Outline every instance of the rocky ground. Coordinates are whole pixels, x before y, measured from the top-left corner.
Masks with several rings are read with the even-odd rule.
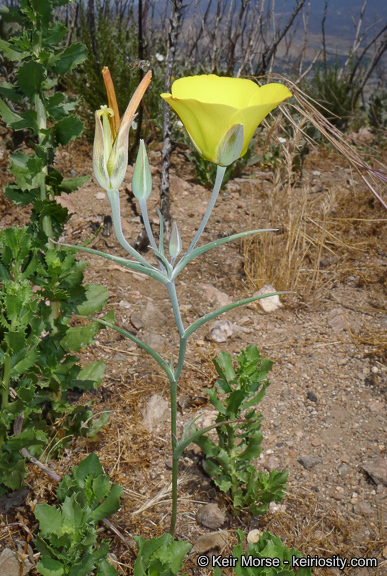
[[[387,574],[386,512],[387,508],[386,331],[385,289],[387,256],[385,238],[386,214],[356,176],[348,184],[349,170],[333,153],[315,153],[308,158],[301,183],[311,194],[323,196],[334,190],[337,200],[331,211],[332,218],[359,218],[341,240],[344,246],[324,269],[316,289],[308,292],[301,282],[293,293],[281,296],[281,306],[267,313],[257,303],[223,315],[221,324],[202,327],[189,341],[187,360],[179,385],[179,428],[200,414],[211,420],[211,408],[204,391],[216,381],[211,359],[223,351],[236,355],[249,344],[257,344],[263,355],[275,361],[270,378],[271,384],[259,410],[263,413],[263,451],[256,465],[261,470],[289,469],[288,495],[283,504],[274,506],[264,519],[251,518],[247,513],[235,518],[228,500],[216,491],[202,469],[199,450],[187,450],[181,464],[180,507],[177,526],[177,537],[190,540],[198,552],[220,546],[228,555],[235,540],[232,529],[268,529],[307,555],[378,558],[379,568],[348,568],[344,573],[358,576]],[[60,461],[49,463],[62,476],[88,452],[96,451],[112,479],[125,487],[121,510],[112,520],[124,538],[115,537],[114,552],[124,574],[130,574],[136,553],[131,536],[138,534],[148,537],[161,534],[168,526],[170,510],[170,457],[168,383],[159,366],[132,343],[116,333],[101,330],[93,347],[82,352],[82,360],[105,358],[107,375],[100,389],[89,394],[96,412],[111,409],[110,424],[94,442],[77,440]],[[86,281],[104,284],[110,291],[108,309],[115,309],[118,324],[153,346],[165,359],[176,353],[178,340],[167,293],[160,285],[114,263],[83,252],[82,257],[88,261]],[[259,279],[247,278],[244,247],[238,240],[205,254],[186,267],[177,281],[178,297],[185,326],[215,308],[254,294],[262,285]],[[276,225],[265,220],[265,203],[273,185],[271,175],[255,169],[230,183],[220,197],[201,241],[205,243],[252,227],[256,206],[260,206],[259,227]],[[210,192],[196,183],[177,156],[171,178],[171,209],[186,249],[204,213]],[[111,213],[106,195],[93,179],[67,200],[75,213],[66,227],[63,242],[76,244],[91,236],[93,227]],[[61,151],[59,166],[68,175],[91,174],[91,149],[86,144]],[[130,167],[121,197],[122,228],[129,242],[134,242],[142,227],[130,196]],[[55,487],[53,482],[31,467],[30,500],[45,500]],[[150,153],[154,183],[149,212],[156,234],[160,152]],[[110,236],[99,236],[91,247],[121,256],[126,256],[112,232]],[[11,209],[1,216],[1,227],[24,223],[29,214]],[[210,574],[197,568],[193,553],[184,568],[187,574]],[[341,571],[324,569],[315,574],[340,575]],[[215,530],[227,530],[219,536],[207,536]],[[219,505],[201,510],[202,505],[210,503]]]

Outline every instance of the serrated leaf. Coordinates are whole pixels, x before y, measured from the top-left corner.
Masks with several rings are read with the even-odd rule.
[[[103,560],[100,560],[97,566],[97,571],[96,576],[118,576],[119,572],[115,569],[113,565],[109,563],[106,559],[101,559]]]
[[[98,325],[96,322],[92,322],[87,325],[80,327],[70,327],[67,331],[66,335],[61,341],[61,346],[67,351],[73,350],[77,352],[84,348],[92,342],[96,335],[98,330]]]
[[[67,179],[63,180],[59,186],[59,190],[63,192],[70,193],[75,191],[82,187],[84,183],[90,180],[90,175],[86,175],[86,176]]]
[[[57,560],[54,559],[47,556],[43,556],[39,561],[35,567],[42,576],[63,576],[65,568],[63,564]]]
[[[53,46],[57,44],[65,37],[67,33],[67,29],[65,25],[60,22],[56,22],[51,24],[44,38],[44,44],[47,45]],[[42,0],[38,0],[39,2]]]
[[[9,127],[13,127],[14,123],[21,121],[24,118],[18,114],[12,111],[2,99],[0,99],[0,116],[5,124]]]
[[[57,122],[57,123],[54,127],[54,131],[55,139],[56,143],[64,146],[68,144],[71,140],[75,139],[82,135],[84,130],[84,126],[80,119],[74,115],[70,115]]]
[[[91,476],[95,478],[103,474],[103,468],[101,463],[97,455],[92,452],[90,455],[80,462],[77,466],[73,468],[72,472],[75,478],[83,481],[89,476]]]
[[[41,87],[44,77],[44,70],[43,66],[39,63],[31,60],[32,61],[25,62],[19,69],[17,73],[18,85],[20,89],[28,98],[32,98],[41,91]]]
[[[79,530],[78,531],[79,527],[83,525],[85,516],[85,510],[81,508],[76,499],[76,494],[72,494],[70,497],[66,497],[61,507],[62,515],[63,518],[62,531],[75,536]]]
[[[236,374],[233,367],[232,359],[230,354],[225,352],[221,352],[218,357],[218,360],[217,364],[222,367],[222,368],[227,380],[233,380],[236,378]]]
[[[101,383],[104,377],[105,373],[106,365],[102,359],[98,361],[94,361],[89,364],[81,369],[77,376],[76,380],[72,382],[72,387],[91,390],[92,389],[97,389]]]
[[[109,292],[104,286],[97,284],[91,284],[86,285],[86,296],[87,300],[78,306],[77,307],[77,312],[82,315],[91,315],[95,313],[100,311],[106,304],[108,300],[109,296]]]
[[[219,487],[220,490],[226,493],[230,490],[232,486],[232,482],[230,476],[226,475],[220,475],[214,479],[215,484]]]
[[[17,87],[16,87],[10,83],[5,81],[4,81],[0,83],[0,94],[5,97],[5,98],[14,102],[18,102],[23,99],[23,95],[18,91]]]
[[[53,506],[51,506],[46,503],[36,505],[34,510],[34,514],[37,519],[39,523],[40,530],[45,537],[51,534],[61,535],[63,518],[60,510]]]
[[[18,47],[13,45],[6,41],[0,38],[0,50],[4,55],[5,57],[12,61],[20,61],[24,58],[29,55],[29,52],[18,49]]]
[[[110,411],[105,411],[98,417],[100,418],[93,418],[91,421],[87,435],[88,437],[92,438],[97,434],[101,431],[100,430],[108,424],[110,419]]]
[[[47,64],[49,68],[53,69],[57,75],[63,75],[69,72],[74,68],[87,59],[88,53],[86,46],[80,43],[74,43],[67,48],[61,53],[50,58]]]
[[[108,495],[104,501],[92,512],[92,516],[95,522],[98,522],[104,518],[109,516],[113,514],[119,510],[120,506],[120,496],[122,495],[123,489],[120,485],[114,483]]]

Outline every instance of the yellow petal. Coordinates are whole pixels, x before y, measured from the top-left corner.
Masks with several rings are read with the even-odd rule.
[[[257,127],[264,117],[283,101],[293,95],[284,85],[273,83],[260,87],[251,80],[235,78],[219,77],[215,75],[203,75],[179,79],[172,84],[172,94],[160,94],[171,106],[180,117],[195,146],[204,158],[216,163],[220,164],[217,152],[219,143],[224,137],[227,131],[235,124],[242,124],[244,129],[244,142],[240,156],[244,155],[251,139]]]

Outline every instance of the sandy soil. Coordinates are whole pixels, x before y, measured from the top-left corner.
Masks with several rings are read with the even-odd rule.
[[[386,214],[362,184],[332,152],[310,154],[304,170],[302,185],[321,198],[334,189],[337,200],[329,215],[333,218],[359,218],[363,221],[350,221],[336,258],[321,269],[317,290],[308,292],[302,281],[294,293],[280,297],[284,306],[267,315],[256,305],[235,310],[221,318],[229,322],[233,333],[224,343],[213,342],[209,326],[201,328],[189,341],[186,365],[179,384],[179,429],[197,415],[212,410],[204,391],[215,382],[215,371],[210,360],[223,351],[236,355],[247,345],[256,343],[263,355],[275,360],[268,392],[259,409],[264,414],[262,455],[256,464],[261,470],[289,469],[288,497],[263,518],[253,518],[244,513],[235,518],[228,500],[215,489],[201,468],[201,454],[189,449],[182,460],[177,536],[195,542],[198,536],[209,531],[198,523],[195,515],[202,504],[215,501],[226,511],[230,545],[236,541],[231,529],[269,529],[306,554],[323,556],[378,557],[379,569],[348,568],[344,573],[358,576],[387,574],[386,510],[387,502],[386,379],[385,350],[387,325],[385,291],[387,257],[385,235]],[[125,542],[115,537],[113,549],[124,573],[129,575],[136,555],[132,535],[155,536],[168,529],[170,509],[168,487],[170,471],[169,414],[161,409],[146,430],[142,418],[152,395],[159,394],[168,402],[168,381],[156,363],[129,341],[113,331],[101,330],[93,347],[81,353],[81,362],[103,358],[107,365],[106,376],[100,388],[79,400],[94,399],[94,411],[111,410],[110,424],[95,441],[75,441],[60,460],[49,465],[63,475],[87,453],[95,450],[113,480],[125,487],[121,511],[111,520],[124,537]],[[90,265],[86,273],[86,281],[101,283],[110,290],[108,309],[115,309],[117,323],[154,346],[167,359],[178,351],[178,340],[167,292],[159,285],[109,261],[82,252],[82,256]],[[251,296],[263,283],[246,277],[244,247],[238,240],[205,254],[186,267],[177,281],[177,290],[185,326],[218,306],[224,296],[234,300]],[[268,222],[265,207],[272,185],[271,176],[253,169],[221,193],[201,243],[256,226],[275,226],[276,222]],[[186,249],[202,217],[211,192],[196,183],[190,171],[176,155],[171,177],[171,210]],[[110,212],[107,198],[93,179],[70,197],[75,211],[61,240],[75,245],[92,235],[92,222],[101,222]],[[91,148],[85,143],[61,151],[58,166],[68,176],[91,174]],[[134,242],[142,227],[130,201],[130,168],[121,196],[122,227],[129,242]],[[31,499],[46,500],[55,487],[53,482],[31,467]],[[148,212],[156,234],[160,152],[149,153],[155,182]],[[113,232],[109,237],[100,236],[92,243],[93,248],[126,257]],[[1,227],[25,223],[29,212],[7,207],[1,218]],[[186,561],[186,574],[210,574],[197,568],[194,555]],[[142,511],[138,510],[164,489],[160,500]],[[316,570],[316,574],[340,575],[339,570]]]

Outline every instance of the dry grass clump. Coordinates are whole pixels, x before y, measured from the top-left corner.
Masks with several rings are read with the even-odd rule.
[[[292,116],[288,109],[284,111],[288,124],[286,142],[282,147],[280,160],[274,171],[270,191],[266,192],[263,204],[258,204],[259,190],[255,190],[252,205],[259,206],[252,215],[252,227],[279,227],[278,233],[262,234],[244,240],[245,272],[250,281],[258,288],[267,283],[272,284],[278,290],[294,290],[306,297],[318,290],[326,289],[336,281],[342,281],[352,274],[360,284],[385,283],[385,270],[382,263],[377,261],[377,256],[383,249],[383,230],[387,221],[383,191],[387,177],[387,171],[370,168],[363,159],[347,142],[344,136],[325,119],[297,87],[290,85],[298,103],[293,107],[297,116]],[[307,157],[303,171],[299,174],[294,171],[294,165],[303,166],[303,159],[300,155],[307,141],[313,149],[314,143],[305,131],[306,122],[316,127],[329,143],[331,151],[320,148],[317,156],[312,153]],[[283,134],[279,120],[271,126],[267,126],[267,138],[274,139]],[[319,180],[324,178],[326,168],[336,173],[318,187]],[[349,166],[352,171],[351,177],[346,177]],[[313,179],[313,172],[322,176]]]

